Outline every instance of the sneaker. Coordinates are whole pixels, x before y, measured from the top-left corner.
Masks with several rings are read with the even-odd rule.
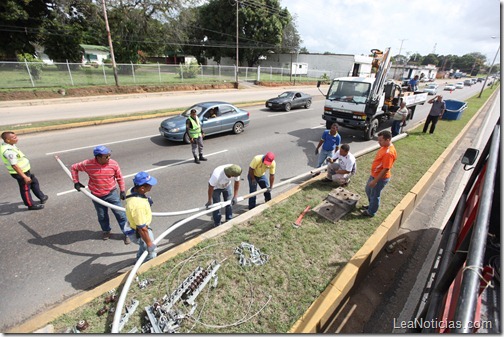
[[[365,209],[361,211],[361,215],[368,217],[374,217],[374,215],[372,215],[367,211],[369,210]]]
[[[127,245],[131,243],[131,241],[128,235],[125,235],[124,240],[124,244]]]
[[[48,194],[47,196],[46,194],[41,200],[40,198],[40,202],[41,204],[45,204],[49,198]]]
[[[40,210],[44,208],[44,205],[43,204],[40,204],[36,205],[28,206],[28,210]]]
[[[102,237],[103,240],[109,240],[111,235],[110,231],[106,231],[108,232],[103,232]]]

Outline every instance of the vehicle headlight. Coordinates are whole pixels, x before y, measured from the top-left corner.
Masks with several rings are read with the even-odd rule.
[[[180,128],[171,128],[173,129],[169,129],[168,132],[172,133],[176,133],[176,132],[180,131]]]

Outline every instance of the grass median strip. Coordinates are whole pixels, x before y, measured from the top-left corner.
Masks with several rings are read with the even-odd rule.
[[[388,215],[453,140],[491,94],[491,90],[485,90],[481,99],[471,98],[461,119],[456,121],[440,121],[433,135],[422,133],[420,127],[409,133],[408,137],[396,143],[398,158],[392,171],[392,179],[383,192],[380,210],[374,218],[362,218],[357,209],[348,214],[335,224],[313,213],[305,215],[301,228],[294,228],[292,224],[306,206],[316,207],[334,186],[320,181],[310,184],[289,198],[271,207],[253,219],[235,226],[219,237],[207,240],[163,264],[139,275],[139,279],[150,279],[154,282],[144,290],[135,285],[129,291],[127,304],[132,299],[140,300],[140,305],[121,332],[128,332],[134,327],[140,328],[145,324],[144,309],[175,289],[177,285],[198,266],[206,267],[213,259],[221,263],[218,273],[219,281],[215,289],[205,289],[198,297],[198,306],[192,318],[185,321],[179,332],[206,333],[286,333]],[[90,326],[83,332],[96,333],[109,333],[113,314],[98,316],[97,311],[104,306],[104,299],[109,294],[105,294],[50,323],[55,326],[55,332],[62,332],[85,318]],[[240,267],[233,250],[242,242],[249,242],[269,256],[268,262],[261,266]],[[359,157],[357,163],[358,172],[347,189],[361,195],[361,204],[366,203],[364,188],[375,152]],[[154,221],[153,228],[155,233],[161,233],[160,222]]]

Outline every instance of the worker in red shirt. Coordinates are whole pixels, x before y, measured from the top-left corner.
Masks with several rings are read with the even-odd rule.
[[[122,207],[120,199],[124,200],[126,196],[124,180],[119,166],[117,162],[110,158],[111,152],[107,147],[100,145],[93,149],[94,158],[82,161],[71,166],[71,171],[75,189],[78,191],[85,186],[79,182],[79,172],[82,171],[87,173],[89,177],[88,186],[89,191],[95,196],[102,200],[114,205]],[[101,227],[103,240],[108,240],[111,234],[111,230],[108,211],[108,207],[100,204],[93,200],[94,205],[97,213],[99,223]],[[111,209],[119,225],[122,232],[124,233],[124,226],[127,220],[125,212]],[[128,236],[124,234],[124,243],[128,244],[131,242]],[[117,185],[119,186],[119,192],[118,194]]]

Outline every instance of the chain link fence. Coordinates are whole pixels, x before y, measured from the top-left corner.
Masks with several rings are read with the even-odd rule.
[[[0,89],[56,87],[77,87],[107,85],[115,85],[114,72],[111,63],[104,64],[58,63],[48,64],[40,62],[0,62]],[[236,66],[185,64],[171,65],[159,64],[117,64],[117,72],[119,85],[164,85],[232,82],[236,81]],[[291,74],[289,68],[261,67],[238,67],[238,81],[253,82],[257,81],[266,82],[311,82],[319,80],[328,80],[335,77],[348,76],[348,73],[343,72],[319,70],[308,70],[308,74]]]

